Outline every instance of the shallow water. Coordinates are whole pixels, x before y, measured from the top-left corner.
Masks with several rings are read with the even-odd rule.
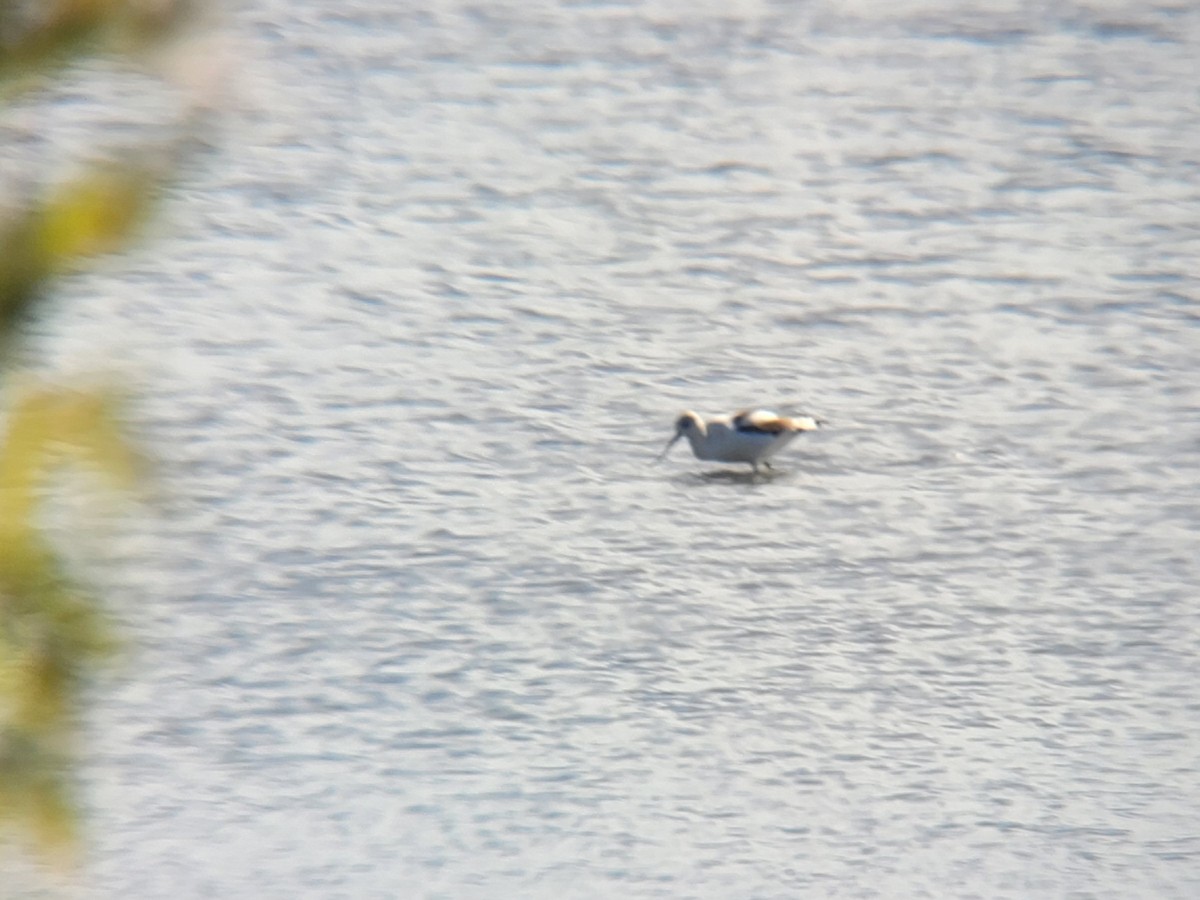
[[[88,894],[127,897],[1193,897],[1200,889],[1200,613],[1200,286],[1197,281],[1200,13],[1187,6],[1073,2],[1047,9],[961,3],[438,4],[423,12],[365,0],[338,5],[259,1],[232,17],[250,61],[209,165],[175,193],[173,230],[149,253],[77,289],[45,331],[56,362],[124,359],[145,383],[142,431],[161,456],[169,508],[136,539],[116,588],[136,652],[101,700],[88,788],[95,831]],[[654,464],[680,408],[718,414],[747,404],[821,414],[831,427],[793,443],[765,479],[695,461],[682,445]]]

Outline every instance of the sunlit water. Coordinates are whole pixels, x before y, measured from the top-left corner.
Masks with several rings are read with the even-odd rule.
[[[1200,890],[1200,283],[1200,13],[1188,4],[786,3],[506,4],[262,2],[232,17],[246,62],[213,159],[174,193],[170,231],[148,253],[78,287],[47,326],[47,351],[60,363],[125,360],[143,384],[142,433],[159,454],[167,504],[116,580],[133,650],[115,684],[101,687],[87,782],[94,842],[85,891],[99,897],[641,897],[1195,897]],[[713,414],[752,404],[821,414],[830,428],[795,442],[764,479],[694,460],[682,444],[654,465],[680,408]]]

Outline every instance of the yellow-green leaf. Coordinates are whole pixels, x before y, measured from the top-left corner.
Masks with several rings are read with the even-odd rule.
[[[147,209],[149,196],[147,173],[115,168],[99,168],[61,187],[41,210],[39,226],[37,251],[47,260],[51,269],[60,269],[75,265],[81,259],[113,251],[124,243]]]

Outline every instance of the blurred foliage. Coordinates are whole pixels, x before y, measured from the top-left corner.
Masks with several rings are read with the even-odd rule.
[[[95,601],[71,575],[43,526],[43,506],[56,474],[65,464],[92,470],[121,490],[136,484],[136,457],[117,428],[119,404],[111,391],[92,387],[76,390],[15,383],[14,361],[31,313],[61,277],[80,268],[88,259],[123,248],[151,209],[151,201],[166,172],[143,150],[123,153],[123,163],[94,163],[18,208],[0,212],[0,456],[0,825],[26,837],[49,858],[71,859],[77,850],[79,823],[73,787],[82,689],[89,676],[116,646]],[[24,97],[89,54],[134,55],[165,45],[191,16],[192,4],[170,0],[0,0],[0,104]]]
[[[85,55],[98,52],[136,54],[157,48],[180,31],[191,18],[195,5],[183,0],[0,0],[0,90],[5,94],[17,93],[37,85],[41,79]]]
[[[10,824],[25,825],[43,849],[69,853],[75,837],[74,807],[65,776],[71,769],[78,688],[89,667],[112,652],[113,641],[94,603],[65,573],[63,564],[38,527],[38,507],[53,473],[66,462],[85,464],[123,488],[134,484],[135,459],[117,430],[114,399],[106,393],[25,388],[9,410],[7,431],[0,447],[0,729],[0,816]]]
[[[0,360],[8,361],[11,343],[19,337],[19,325],[55,277],[67,273],[89,257],[119,249],[148,210],[154,179],[149,166],[103,164],[55,189],[50,196],[0,223]]]

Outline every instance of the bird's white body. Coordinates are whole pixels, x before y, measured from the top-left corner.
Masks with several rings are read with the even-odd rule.
[[[821,421],[811,416],[783,417],[766,410],[747,410],[728,416],[722,416],[704,420],[694,412],[688,411],[681,414],[676,421],[676,433],[660,456],[665,454],[680,437],[687,437],[695,456],[700,460],[749,464],[757,472],[760,463],[769,466],[768,459],[787,445],[800,433],[819,429]]]

